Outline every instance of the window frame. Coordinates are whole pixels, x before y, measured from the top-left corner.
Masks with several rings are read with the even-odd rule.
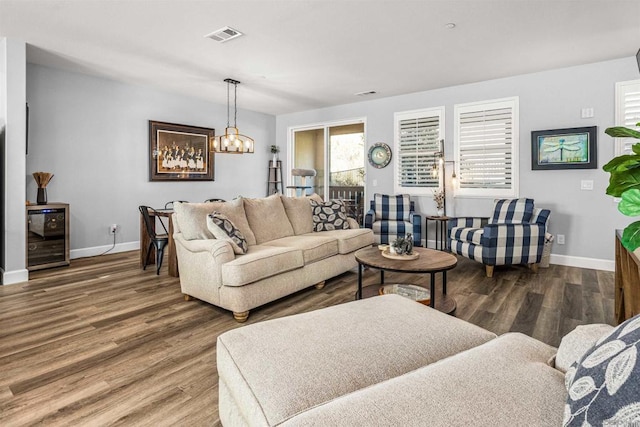
[[[454,197],[487,198],[515,198],[519,197],[519,174],[520,170],[519,163],[519,147],[520,143],[519,124],[519,96],[510,97],[459,104],[454,104],[454,149],[455,169],[458,179],[458,183],[454,189]],[[512,118],[511,143],[511,188],[498,189],[490,188],[467,188],[461,187],[460,134],[461,129],[460,122],[461,114],[470,112],[505,108],[511,108]]]
[[[393,176],[394,186],[394,190],[396,194],[424,195],[430,190],[436,189],[440,188],[440,181],[434,185],[414,186],[403,186],[400,182],[400,122],[403,120],[410,120],[412,119],[438,117],[438,141],[445,139],[445,106],[434,107],[405,111],[394,113],[394,172]],[[435,153],[439,151],[439,149],[432,152]]]
[[[632,128],[640,131],[640,128],[626,123],[625,118],[626,113],[625,102],[625,97],[627,93],[632,91],[635,93],[640,92],[640,79],[625,81],[615,83],[615,103],[614,107],[615,113],[615,126],[623,126]],[[637,140],[630,138],[614,138],[614,157],[615,157],[625,154],[630,154],[632,150],[625,150],[625,145],[630,144],[637,143]],[[640,122],[640,115],[633,121]]]

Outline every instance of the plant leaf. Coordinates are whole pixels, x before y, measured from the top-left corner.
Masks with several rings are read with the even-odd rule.
[[[610,174],[609,186],[607,187],[606,194],[616,197],[621,197],[624,192],[633,188],[640,188],[640,168],[635,168],[622,172],[611,171]]]
[[[626,171],[633,168],[640,167],[640,155],[622,155],[612,159],[608,163],[603,166],[603,170],[607,172],[614,172],[612,171],[621,172]],[[634,147],[637,146],[640,150],[640,144],[635,144]]]
[[[640,154],[640,143],[636,143],[638,144],[633,144],[631,148],[632,148],[632,151],[636,154]]]
[[[640,190],[636,189],[632,189],[625,191],[622,195],[622,199],[618,205],[618,210],[625,215],[630,216],[640,216]]]
[[[628,128],[624,127],[610,127],[605,130],[606,134],[613,137],[624,138],[633,138],[640,139],[640,132],[633,129]]]
[[[640,246],[640,221],[636,221],[629,225],[624,229],[622,238],[621,242],[625,248],[632,252]]]

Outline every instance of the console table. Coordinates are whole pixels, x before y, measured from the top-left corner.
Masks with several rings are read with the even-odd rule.
[[[615,241],[615,317],[617,324],[619,324],[639,313],[640,313],[640,260],[636,254],[627,250],[621,243],[622,230],[617,230]]]

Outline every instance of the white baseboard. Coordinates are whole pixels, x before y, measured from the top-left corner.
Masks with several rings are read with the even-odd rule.
[[[73,259],[96,256],[104,253],[112,247],[112,245],[106,245],[102,246],[86,248],[74,249],[70,251],[70,258]],[[120,243],[116,244],[114,248],[108,252],[110,254],[129,251],[135,250],[139,250],[139,241],[135,241],[133,242],[128,242]]]
[[[27,282],[29,278],[27,269],[23,269],[11,271],[5,271],[1,269],[0,270],[2,274],[2,282],[1,280],[2,285],[9,285],[23,282]]]
[[[614,260],[597,259],[591,258],[572,256],[552,254],[550,256],[550,264],[555,264],[559,265],[592,269],[608,271],[615,271],[615,264]],[[435,247],[435,240],[427,240],[427,247],[434,249]]]
[[[592,269],[608,271],[615,271],[615,261],[613,260],[598,259],[582,257],[571,256],[551,254],[550,257],[550,264],[555,264],[559,265]]]

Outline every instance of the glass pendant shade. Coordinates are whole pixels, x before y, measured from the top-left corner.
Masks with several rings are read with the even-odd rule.
[[[236,105],[237,97],[237,85],[241,82],[231,79],[224,79],[227,84],[227,90],[228,98],[227,107],[228,113],[227,126],[224,134],[214,138],[213,147],[215,152],[220,153],[234,153],[238,154],[249,153],[254,153],[254,147],[255,143],[253,139],[247,136],[240,134],[236,124],[237,104]],[[229,126],[229,111],[230,107],[229,98],[229,90],[230,84],[234,84],[234,127]]]

